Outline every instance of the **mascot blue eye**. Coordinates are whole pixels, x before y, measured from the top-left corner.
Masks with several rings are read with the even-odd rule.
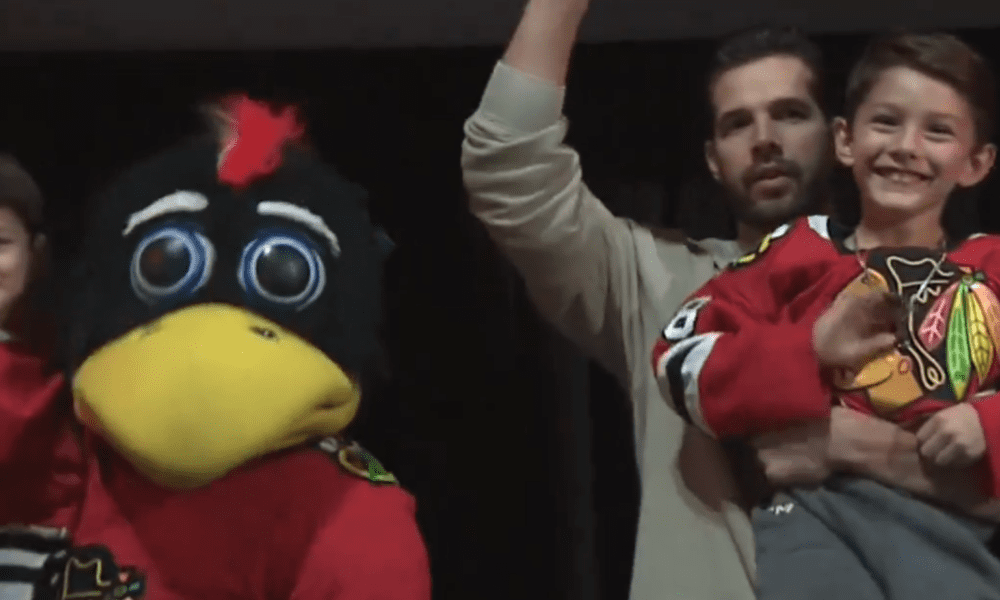
[[[134,291],[142,300],[151,305],[192,295],[205,284],[210,275],[214,261],[214,251],[210,242],[198,232],[178,226],[167,226],[151,232],[142,239],[134,252],[131,268],[131,282]]]
[[[325,286],[326,276],[323,262],[311,241],[305,237],[290,231],[264,232],[247,245],[242,256],[238,275],[240,284],[247,293],[269,302],[300,310],[312,303],[322,292]]]

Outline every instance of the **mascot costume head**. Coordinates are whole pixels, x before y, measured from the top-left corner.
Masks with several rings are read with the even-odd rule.
[[[236,95],[215,108],[216,135],[187,143],[131,168],[100,195],[70,288],[69,383],[77,428],[71,427],[67,410],[49,477],[37,500],[55,505],[49,516],[26,524],[51,528],[0,528],[0,597],[177,600],[272,598],[314,600],[375,598],[430,600],[429,563],[415,516],[415,501],[371,455],[341,435],[357,413],[364,381],[379,354],[380,279],[387,241],[368,220],[363,189],[345,180],[300,143],[304,131],[294,108],[280,110]],[[60,383],[38,378],[39,399],[51,398]],[[21,373],[16,364],[0,352],[0,373]],[[24,397],[20,380],[7,382],[11,396]]]
[[[344,430],[359,408],[361,378],[378,350],[376,327],[380,309],[382,247],[364,209],[365,192],[316,159],[298,143],[303,129],[293,107],[278,113],[245,97],[232,97],[216,112],[218,139],[199,140],[135,167],[103,194],[95,226],[88,230],[72,345],[78,366],[71,383],[77,418],[111,444],[148,478],[174,489],[206,485],[248,460]]]

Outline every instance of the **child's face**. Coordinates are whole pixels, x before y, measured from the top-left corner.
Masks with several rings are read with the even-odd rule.
[[[8,207],[0,207],[0,327],[4,324],[14,303],[23,293],[28,282],[33,248],[31,235],[18,215]]]
[[[857,110],[852,123],[839,118],[834,124],[837,155],[840,162],[852,170],[861,193],[864,211],[889,212],[898,216],[908,216],[935,211],[940,214],[949,195],[956,185],[966,187],[979,183],[988,173],[996,156],[993,145],[977,145],[972,107],[960,93],[948,84],[906,67],[895,67],[884,71]]]

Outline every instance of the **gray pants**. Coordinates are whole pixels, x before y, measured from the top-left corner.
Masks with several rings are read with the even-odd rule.
[[[755,509],[751,517],[757,546],[758,600],[1000,600],[1000,560],[986,548],[995,526],[950,513],[907,494],[872,481],[835,476],[816,489],[794,489],[777,494],[769,506]]]

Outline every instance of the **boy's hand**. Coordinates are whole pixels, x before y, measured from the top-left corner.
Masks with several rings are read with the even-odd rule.
[[[816,321],[813,332],[813,347],[821,366],[834,369],[844,369],[850,371],[858,371],[872,358],[894,347],[898,340],[897,326],[899,321],[900,304],[897,297],[877,290],[866,290],[861,293],[848,293],[839,295],[825,312]]]
[[[986,444],[982,425],[976,410],[969,403],[961,403],[938,412],[929,418],[918,430],[916,434],[920,445],[920,454],[938,466],[960,467],[970,465],[984,456],[986,449]]]

